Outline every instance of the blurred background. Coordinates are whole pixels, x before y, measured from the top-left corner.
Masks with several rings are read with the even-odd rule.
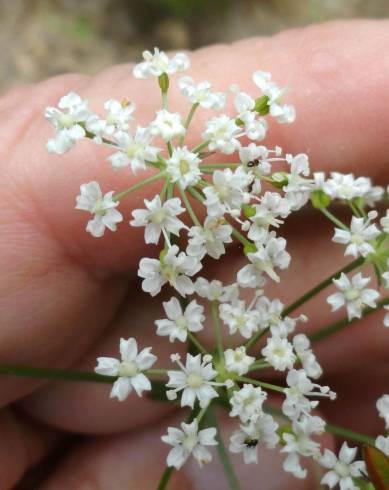
[[[389,0],[0,0],[0,93],[17,84],[36,81],[59,73],[79,71],[86,73],[94,73],[111,64],[138,60],[143,50],[158,46],[163,49],[194,48],[216,42],[227,42],[254,35],[275,33],[283,29],[336,18],[367,17],[376,18],[389,17]]]

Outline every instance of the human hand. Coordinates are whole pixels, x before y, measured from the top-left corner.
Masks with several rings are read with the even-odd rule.
[[[84,232],[85,216],[74,211],[74,200],[80,184],[96,178],[106,190],[124,188],[133,177],[123,172],[113,173],[105,158],[109,150],[84,143],[60,158],[46,153],[44,144],[52,130],[42,116],[45,106],[55,105],[61,96],[73,89],[98,109],[103,101],[113,96],[136,101],[141,125],[151,120],[161,97],[153,82],[132,81],[130,66],[118,66],[91,78],[72,74],[14,90],[0,100],[2,194],[0,212],[1,235],[0,254],[1,363],[92,370],[97,356],[116,354],[119,337],[135,336],[142,347],[147,345],[154,320],[160,317],[160,299],[153,300],[141,291],[136,273],[140,257],[152,255],[152,248],[145,250],[142,231],[121,226],[117,232],[97,241]],[[296,106],[298,117],[295,125],[273,127],[267,145],[278,144],[289,152],[308,152],[313,170],[336,170],[370,176],[383,184],[388,151],[387,116],[389,61],[382,56],[389,40],[388,22],[363,21],[346,23],[332,23],[284,33],[274,37],[242,41],[231,46],[217,46],[198,51],[192,58],[192,72],[196,80],[208,79],[216,89],[226,90],[231,82],[238,81],[243,90],[251,86],[250,75],[256,69],[270,70],[279,85],[288,84],[293,90],[288,99]],[[87,440],[74,447],[40,488],[46,490],[66,488],[154,489],[164,468],[167,450],[158,440],[175,416],[166,405],[132,397],[122,404],[109,399],[107,385],[62,382],[46,383],[34,379],[0,378],[1,419],[0,430],[1,489],[11,488],[29,466],[50,452],[63,431],[88,434]],[[315,346],[326,376],[325,382],[342,395],[334,404],[322,404],[323,414],[332,421],[366,432],[379,430],[374,401],[386,390],[388,335],[378,313]],[[293,261],[290,269],[283,274],[282,287],[273,286],[269,292],[287,304],[344,264],[342,248],[330,243],[331,227],[310,212],[300,212],[285,229]],[[265,451],[260,466],[241,468],[240,458],[235,458],[247,489],[254,488],[259,478],[266,488],[312,488],[313,482],[292,480],[281,470],[280,458]],[[220,467],[215,464],[200,472],[189,466],[174,476],[171,488],[205,488],[212,481],[213,488],[226,488]],[[315,331],[337,319],[325,302],[328,290],[302,309],[309,316],[308,331]],[[123,215],[129,218],[131,210],[139,206],[145,194],[133,194],[120,205]],[[173,349],[164,339],[152,345],[162,364]],[[189,140],[195,145],[202,127],[200,116],[193,124]],[[172,108],[177,110],[183,98],[172,87]],[[229,433],[233,428],[231,422],[225,422]],[[221,265],[209,263],[209,270]]]

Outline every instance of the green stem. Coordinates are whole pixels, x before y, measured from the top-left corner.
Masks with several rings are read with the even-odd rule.
[[[240,486],[236,476],[228,454],[221,436],[216,417],[212,406],[210,406],[206,414],[206,419],[209,426],[214,427],[217,429],[216,439],[218,443],[217,447],[220,461],[223,467],[225,474],[227,480],[229,485],[230,490],[240,490]]]
[[[165,172],[160,172],[158,173],[153,175],[143,180],[123,191],[118,193],[117,194],[113,196],[113,201],[119,201],[123,198],[125,197],[132,192],[141,188],[153,182],[165,177]]]
[[[206,148],[209,144],[210,140],[203,142],[198,145],[191,150],[192,153],[200,153],[202,149]]]
[[[246,383],[254,384],[253,385],[272,390],[277,392],[284,393],[284,388],[271,384],[254,379],[242,376],[238,377],[237,380]]]
[[[250,246],[254,244],[245,237],[235,228],[228,222],[228,223],[232,228],[232,235],[241,243],[245,246],[246,245]]]
[[[164,472],[158,485],[157,490],[165,490],[170,479],[174,470],[174,467],[172,466],[170,467],[166,467]]]
[[[362,315],[361,319],[357,319],[353,319],[353,321],[349,321],[347,317],[333,323],[314,333],[309,336],[311,342],[316,342],[325,338],[339,331],[348,326],[378,310],[389,303],[389,298],[385,298],[378,302],[376,308],[370,308],[368,307],[362,310]]]
[[[159,375],[166,376],[168,371],[167,369],[161,369],[158,368],[154,369],[148,369],[143,372],[147,375],[153,376],[151,375]]]
[[[118,377],[101,375],[96,373],[62,369],[55,369],[35,367],[26,366],[0,365],[0,375],[20,376],[52,380],[72,381],[91,382],[113,384]]]
[[[224,354],[222,338],[220,318],[219,317],[219,303],[216,299],[215,301],[211,301],[211,311],[214,325],[217,348],[219,359],[224,362]]]
[[[163,109],[167,110],[168,108],[168,96],[167,91],[162,91],[162,103]]]
[[[342,229],[348,231],[349,229],[346,225],[335,216],[326,208],[320,208],[320,211],[332,222],[337,226]]]
[[[246,350],[247,350],[257,343],[266,333],[268,331],[268,327],[258,332],[250,339],[246,342],[245,346]]]
[[[272,366],[266,361],[262,361],[264,362],[253,363],[249,368],[249,372],[254,371],[256,371],[268,368]]]
[[[184,126],[186,130],[188,129],[190,125],[195,112],[199,106],[199,103],[194,103],[191,107],[191,108],[188,114],[184,123]],[[185,138],[185,135],[182,135],[179,140],[179,146],[182,146],[183,143]]]
[[[325,427],[326,432],[333,434],[337,436],[345,438],[347,440],[358,442],[365,444],[368,444],[374,446],[375,444],[375,439],[367,435],[338,426],[331,424],[327,423]]]
[[[203,203],[205,199],[203,195],[198,191],[194,188],[190,186],[187,189],[190,194],[196,199],[200,202]]]
[[[319,284],[310,290],[290,305],[283,310],[282,316],[287,316],[320,292],[327,287],[332,284],[333,279],[337,278],[343,273],[347,273],[360,266],[366,261],[363,257],[359,257],[336,272],[327,278]]]
[[[182,187],[183,186],[179,185],[179,190],[181,194],[183,200],[186,206],[188,212],[193,222],[196,226],[202,227],[201,223],[194,211],[192,207],[185,191]]]
[[[188,331],[187,333],[188,337],[193,344],[195,345],[199,352],[200,352],[204,355],[205,355],[209,354],[207,350],[205,348],[199,341],[195,335]]]
[[[169,184],[169,180],[167,179],[166,178],[162,189],[160,193],[160,197],[161,201],[164,201],[167,190],[168,184]]]

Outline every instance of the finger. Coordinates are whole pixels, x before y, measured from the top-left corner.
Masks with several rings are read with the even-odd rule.
[[[80,446],[65,460],[63,464],[42,487],[42,490],[61,490],[67,488],[83,488],[93,484],[96,489],[109,488],[113,490],[127,488],[130,483],[132,488],[143,490],[156,488],[165,468],[165,458],[170,448],[160,441],[161,435],[166,432],[166,426],[177,426],[182,420],[175,418],[166,420],[163,425],[154,425],[142,430],[136,430],[121,435],[95,439]],[[317,480],[309,478],[305,480],[296,480],[282,470],[282,461],[284,457],[279,454],[277,450],[269,450],[260,447],[259,465],[244,465],[241,455],[230,455],[243,490],[253,490],[258,488],[259,477],[263,487],[278,489],[292,488],[296,490],[311,489]],[[201,469],[190,459],[179,472],[175,471],[168,488],[203,490],[211,487],[215,490],[224,490],[228,484],[218,459],[216,451],[212,449],[213,461]],[[236,428],[233,422],[223,417],[223,437],[227,445],[230,433]]]
[[[26,111],[26,94],[16,103],[9,121],[3,123],[8,141],[22,140],[23,144],[15,146],[9,155],[5,144],[2,149],[3,175],[2,212],[8,224],[2,236],[2,268],[12,279],[8,287],[13,291],[25,291],[19,307],[27,320],[22,321],[15,310],[13,298],[8,289],[4,290],[1,308],[13,313],[2,330],[4,340],[1,345],[11,345],[7,359],[16,357],[15,345],[7,339],[13,339],[16,325],[24,332],[27,327],[35,334],[23,349],[18,344],[17,355],[29,362],[64,363],[80,353],[75,347],[68,356],[59,353],[60,348],[39,351],[55,320],[56,329],[73,346],[85,321],[94,310],[99,317],[86,335],[88,341],[93,340],[96,331],[102,328],[100,321],[102,310],[110,315],[115,308],[99,300],[96,309],[94,284],[81,278],[77,264],[86,265],[94,278],[135,269],[139,258],[145,251],[140,247],[141,235],[122,227],[122,231],[97,242],[82,232],[84,217],[73,214],[74,197],[81,181],[96,179],[106,182],[108,188],[117,187],[123,174],[113,174],[103,160],[107,151],[83,144],[51,166],[54,157],[47,157],[41,144],[49,135],[47,124],[40,120],[39,108],[55,102],[61,93],[70,87],[98,103],[112,95],[136,98],[142,108],[141,120],[149,120],[157,104],[158,93],[148,89],[151,85],[145,82],[145,95],[138,97],[140,82],[128,82],[129,67],[120,67],[106,72],[92,81],[84,77],[50,81],[30,90],[29,98],[34,98],[33,107]],[[245,89],[250,79],[240,81],[241,73],[248,73],[261,66],[274,72],[275,79],[293,85],[296,94],[303,91],[296,99],[297,110],[302,114],[296,127],[277,128],[277,142],[291,149],[308,150],[315,164],[327,169],[346,161],[342,169],[357,169],[363,162],[377,161],[373,172],[379,175],[384,167],[386,147],[381,142],[385,115],[378,110],[388,96],[382,80],[388,69],[387,62],[377,55],[380,46],[384,47],[388,37],[386,23],[358,22],[347,24],[331,24],[288,33],[269,39],[247,41],[228,48],[221,46],[194,54],[193,66],[200,79],[212,67],[209,79],[219,88],[239,72],[239,82]],[[51,250],[53,255],[51,264],[57,265],[49,288],[57,298],[65,277],[69,282],[69,291],[81,290],[85,295],[76,321],[63,313],[70,309],[67,302],[60,309],[52,297],[46,298],[45,280],[41,280],[41,290],[24,274],[26,270],[46,270],[46,259],[25,253],[22,237],[28,236],[29,250],[41,250],[43,257]],[[326,53],[336,60],[332,72],[317,52],[317,45],[326,46]],[[366,77],[360,70],[361,60],[373,59],[373,75]],[[37,303],[51,306],[38,312],[31,325],[30,314]],[[344,142],[353,140],[353,145],[331,146],[342,131]],[[64,256],[71,258],[77,273],[68,275],[69,268]],[[341,72],[347,66],[347,90],[339,90],[340,83],[346,83]],[[368,94],[368,111],[358,96],[361,91]],[[129,199],[123,208],[125,215],[135,204],[135,200]],[[361,137],[361,119],[368,125],[367,137]],[[354,109],[338,115],[340,103]],[[113,292],[113,303],[120,302],[122,292]],[[301,60],[307,60],[303,70],[295,70]],[[327,69],[327,77],[311,69]],[[307,143],[307,138],[314,133],[320,136]],[[36,288],[36,294],[30,302],[30,289]],[[319,81],[326,81],[325,90],[318,86]],[[64,338],[59,336],[58,346],[64,346]],[[14,209],[16,190],[18,209]],[[15,273],[14,262],[21,273]],[[115,288],[100,286],[109,291]],[[378,111],[380,118],[372,117]],[[219,69],[226,66],[225,74]],[[342,43],[333,41],[341,37]]]
[[[0,459],[1,463],[0,480],[0,488],[4,490],[11,489],[22,477],[28,468],[36,464],[52,446],[56,439],[56,434],[52,431],[20,416],[7,409],[0,412]]]
[[[139,427],[150,423],[175,409],[172,404],[150,400],[146,391],[140,399],[133,391],[127,400],[120,402],[116,399],[108,398],[112,387],[108,384],[64,382],[55,382],[48,385],[22,400],[18,405],[23,411],[38,420],[55,427],[73,432],[88,433],[111,433]],[[85,371],[92,371],[96,363],[96,358],[101,356],[118,357],[119,339],[134,336],[137,341],[139,350],[152,345],[152,352],[159,358],[154,367],[171,369],[172,365],[169,357],[171,352],[185,353],[186,345],[182,343],[173,345],[165,338],[161,339],[155,336],[154,321],[158,310],[156,306],[161,299],[150,299],[145,295],[141,295],[135,299],[131,298],[121,311],[114,324],[108,329],[106,334],[97,341],[74,368]],[[166,377],[158,378],[154,376],[150,379],[166,379]]]

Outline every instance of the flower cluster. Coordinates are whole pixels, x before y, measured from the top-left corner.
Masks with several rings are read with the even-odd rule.
[[[206,446],[218,445],[216,427],[204,427],[207,412],[216,403],[229,407],[229,415],[237,420],[237,429],[231,434],[229,448],[232,453],[241,453],[245,463],[258,463],[260,447],[277,448],[285,455],[283,469],[298,478],[306,478],[306,458],[311,458],[327,470],[321,483],[332,488],[339,483],[341,489],[357,489],[353,482],[365,472],[363,461],[355,461],[356,450],[343,444],[338,456],[322,446],[316,437],[326,430],[326,422],[314,412],[323,397],[334,401],[336,394],[318,380],[323,373],[307,335],[296,331],[310,320],[304,315],[292,316],[293,312],[314,294],[309,294],[286,307],[280,299],[266,296],[265,289],[270,282],[281,282],[282,272],[292,264],[287,241],[279,232],[285,220],[308,203],[325,215],[335,225],[333,242],[345,247],[344,254],[355,258],[353,263],[323,283],[319,291],[332,283],[339,290],[326,298],[333,312],[345,307],[348,320],[363,317],[365,309],[387,305],[385,298],[378,304],[381,292],[369,286],[372,278],[359,272],[349,278],[348,272],[366,263],[373,265],[378,282],[389,290],[389,209],[380,220],[377,211],[371,209],[385,194],[384,188],[374,186],[368,178],[334,172],[327,176],[321,172],[311,173],[307,154],[283,154],[281,147],[269,148],[262,144],[269,127],[267,117],[281,124],[293,123],[296,115],[294,107],[284,102],[287,90],[276,85],[269,72],[257,71],[252,76],[254,96],[242,91],[235,85],[226,92],[214,91],[210,83],[183,76],[178,79],[178,88],[190,105],[186,116],[169,110],[168,91],[171,76],[189,69],[189,57],[180,53],[171,58],[156,49],[143,54],[144,61],[134,67],[133,74],[137,79],[156,78],[162,94],[162,106],[146,127],[136,124],[134,102],[113,100],[106,101],[104,117],[91,112],[87,101],[72,92],[62,98],[57,108],[49,107],[45,115],[57,131],[47,144],[48,152],[62,154],[84,139],[111,149],[107,160],[114,170],[123,169],[136,175],[139,170],[148,171],[147,178],[124,190],[103,193],[98,182],[82,183],[76,207],[91,214],[85,230],[95,237],[102,237],[106,230],[116,231],[118,223],[126,221],[119,209],[120,202],[133,192],[151,183],[161,182],[161,192],[131,212],[130,226],[144,229],[144,242],[159,247],[158,254],[140,259],[138,274],[144,292],[156,297],[168,285],[172,297],[163,303],[164,317],[155,321],[156,335],[168,337],[169,342],[189,343],[184,362],[176,351],[170,357],[176,368],[152,368],[157,359],[148,346],[139,352],[136,339],[120,340],[120,358],[98,357],[97,373],[114,377],[111,396],[123,402],[133,390],[139,396],[152,389],[152,377],[164,378],[167,401],[192,409],[190,419],[181,423],[181,428],[169,427],[162,441],[173,447],[167,457],[167,465],[180,469],[191,454],[200,465],[211,462],[212,454]],[[199,275],[209,258],[217,260],[227,254],[232,242],[240,245],[246,262],[233,275],[229,284]],[[200,108],[216,111],[204,124],[199,141],[192,148],[186,142],[186,136],[194,115]],[[348,206],[352,214],[349,225],[330,212],[330,204],[336,201]],[[214,326],[215,346],[203,346],[201,333],[210,321]],[[379,412],[389,427],[389,395],[384,395],[377,404]],[[280,409],[274,413],[268,403],[269,392],[280,393],[283,399]],[[261,379],[261,370],[278,371],[279,385],[270,384]],[[379,436],[375,446],[389,454],[389,437]],[[220,113],[226,106],[228,97],[232,97],[232,113]],[[218,163],[223,156],[228,154],[228,163]],[[383,323],[389,327],[389,312]]]

